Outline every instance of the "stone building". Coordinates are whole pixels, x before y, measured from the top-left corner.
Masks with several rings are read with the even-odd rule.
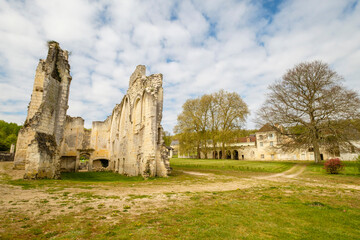
[[[285,151],[282,149],[282,145],[286,139],[273,129],[270,125],[266,124],[259,129],[255,134],[247,137],[240,137],[235,139],[230,143],[226,144],[226,149],[223,154],[221,144],[219,142],[215,148],[215,151],[212,143],[208,143],[208,148],[209,150],[207,156],[214,159],[252,160],[314,160],[314,151],[310,148],[298,148],[291,151]],[[329,158],[339,157],[343,160],[355,160],[359,154],[354,147],[350,149],[339,148],[339,151],[328,152],[323,146],[320,150],[320,154],[321,160],[325,160]],[[196,158],[196,154],[186,154],[179,151],[179,158]],[[360,141],[353,139],[352,144],[358,148],[360,148]],[[177,145],[171,146],[174,148],[179,148],[179,144],[177,141]],[[205,157],[202,151],[201,158]]]
[[[162,140],[163,130],[161,124],[163,100],[162,75],[157,73],[146,77],[146,68],[142,65],[137,66],[129,81],[129,88],[121,103],[116,105],[111,115],[104,121],[96,121],[92,123],[92,129],[85,129],[83,118],[67,116],[69,90],[71,79],[67,51],[62,50],[57,42],[50,42],[48,55],[46,60],[40,60],[36,73],[33,91],[26,121],[19,133],[14,163],[14,168],[25,169],[25,178],[58,178],[61,171],[77,171],[85,166],[86,170],[111,171],[130,176],[141,175],[145,177],[154,176],[167,176],[170,171],[167,149],[164,145]],[[86,161],[86,165],[82,164],[82,160]]]

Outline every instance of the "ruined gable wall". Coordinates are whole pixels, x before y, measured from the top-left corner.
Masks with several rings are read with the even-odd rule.
[[[115,107],[111,118],[112,122],[110,132],[110,160],[114,162],[115,170],[120,173],[131,176],[141,175],[146,177],[149,176],[167,176],[168,169],[161,155],[162,139],[161,125],[163,97],[162,99],[162,74],[155,74],[147,77],[145,74],[145,66],[139,65],[130,78],[129,84],[129,88],[120,105]]]
[[[36,72],[32,98],[29,105],[28,115],[23,128],[20,130],[17,143],[18,149],[15,156],[14,163],[14,168],[26,169],[25,178],[52,177],[58,175],[57,163],[52,162],[57,160],[58,149],[53,145],[59,146],[62,137],[64,126],[63,126],[66,115],[67,106],[71,78],[69,70],[68,57],[67,51],[63,51],[56,42],[50,42],[46,61],[41,59]],[[51,166],[56,166],[55,168],[51,167],[43,167],[48,165],[51,160]],[[45,141],[48,144],[41,144]]]

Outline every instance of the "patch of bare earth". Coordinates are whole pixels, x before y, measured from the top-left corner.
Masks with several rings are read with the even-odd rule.
[[[282,173],[265,176],[241,178],[208,173],[204,173],[191,171],[183,171],[183,174],[187,174],[192,176],[196,179],[205,179],[210,181],[192,181],[180,182],[172,184],[159,184],[155,186],[148,184],[135,184],[123,187],[119,186],[102,186],[85,189],[75,187],[62,189],[57,190],[53,188],[47,187],[32,189],[24,189],[20,186],[15,186],[7,184],[5,180],[0,185],[1,204],[0,215],[7,217],[26,213],[31,219],[44,220],[63,214],[90,212],[98,210],[103,214],[103,220],[110,221],[119,214],[130,214],[135,215],[167,207],[170,204],[179,204],[192,196],[198,192],[212,192],[229,191],[239,189],[246,189],[258,187],[270,186],[274,182],[287,182],[298,183],[303,185],[314,186],[320,185],[329,187],[329,185],[317,183],[300,177],[307,166],[298,164],[292,168]],[[6,163],[0,162],[0,169],[1,179],[16,179],[22,177],[23,172],[16,170],[12,170],[11,163]],[[337,188],[348,188],[360,190],[360,186],[351,186],[338,183]]]

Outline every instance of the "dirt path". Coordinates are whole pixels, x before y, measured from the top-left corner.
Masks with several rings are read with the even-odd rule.
[[[305,170],[307,165],[305,164],[297,164],[288,170],[281,173],[271,175],[267,176],[254,177],[255,179],[259,179],[274,180],[280,178],[286,178],[291,179],[299,177],[304,171]]]
[[[301,184],[308,186],[334,187],[348,189],[356,189],[360,190],[360,186],[353,186],[341,184],[337,184],[333,186],[319,182],[315,182],[310,179],[300,177],[306,168],[306,164],[297,164],[285,172],[264,176],[245,177],[241,178],[237,177],[191,171],[182,171],[182,173],[195,177],[188,181],[170,183],[168,182],[157,184],[146,183],[142,184],[134,184],[125,186],[109,185],[94,185],[87,189],[80,187],[67,187],[63,189],[52,191],[54,187],[47,186],[42,188],[30,189],[26,190],[19,186],[8,185],[5,180],[0,185],[0,192],[2,208],[0,208],[0,216],[10,212],[15,213],[19,213],[26,212],[31,213],[33,217],[39,217],[42,219],[47,219],[60,214],[83,211],[86,209],[98,209],[101,205],[104,209],[125,210],[132,214],[139,214],[150,209],[156,209],[165,207],[169,204],[188,199],[199,192],[208,193],[270,186],[275,182]],[[16,170],[12,170],[11,163],[4,163],[0,162],[0,179],[17,179],[23,177],[23,171]]]

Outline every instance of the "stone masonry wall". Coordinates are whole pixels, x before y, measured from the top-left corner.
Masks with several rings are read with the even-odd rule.
[[[59,177],[58,151],[63,135],[69,93],[69,89],[71,80],[70,71],[70,67],[68,63],[68,53],[60,48],[59,44],[55,42],[49,42],[49,48],[46,60],[40,60],[39,64],[36,71],[33,91],[30,103],[28,109],[28,115],[23,127],[19,132],[17,144],[17,149],[14,161],[14,168],[25,169],[25,178],[55,178]],[[48,147],[47,151],[44,146]]]
[[[129,88],[120,105],[115,107],[111,117],[112,121],[110,132],[110,159],[114,164],[115,171],[126,175],[132,176],[141,175],[145,177],[152,176],[167,176],[170,170],[168,159],[164,158],[161,153],[163,144],[162,137],[162,128],[160,124],[162,117],[163,92],[162,87],[162,74],[156,74],[149,76],[145,75],[146,69],[144,65],[139,65],[131,76],[129,83]]]
[[[24,126],[19,132],[14,163],[14,168],[25,169],[25,178],[31,179],[42,178],[58,178],[61,171],[78,171],[80,163],[80,158],[85,157],[89,159],[88,170],[100,170],[113,171],[130,176],[140,175],[146,177],[167,176],[170,171],[168,156],[162,140],[163,132],[161,125],[163,101],[162,74],[156,74],[146,77],[146,68],[142,65],[137,66],[129,81],[129,88],[121,103],[116,105],[111,115],[103,122],[97,121],[93,122],[91,131],[84,128],[84,120],[79,117],[72,117],[65,115],[68,108],[69,87],[71,82],[70,69],[68,62],[68,53],[60,48],[58,43],[50,41],[48,54],[46,60],[41,60],[36,70],[33,92],[28,109],[28,114]]]

